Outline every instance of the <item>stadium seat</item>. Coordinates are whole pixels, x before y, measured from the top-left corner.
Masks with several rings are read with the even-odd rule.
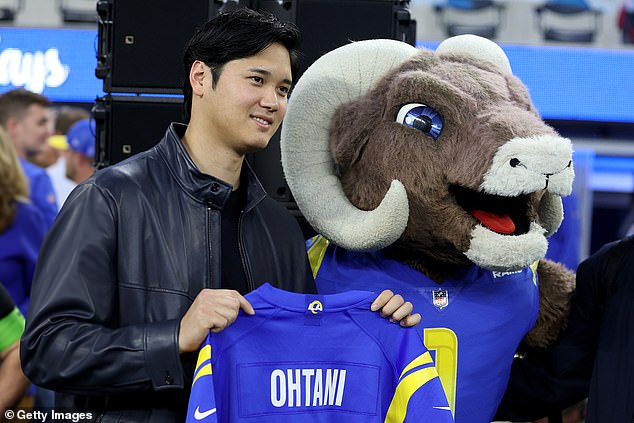
[[[0,2],[0,22],[13,22],[18,12],[23,9],[24,4],[24,0],[12,0],[10,1],[4,1]]]
[[[584,0],[554,0],[538,6],[535,9],[538,26],[544,40],[565,42],[582,43],[589,43],[593,42],[599,29],[599,19],[601,15],[601,11],[591,6]]]
[[[492,39],[496,37],[501,23],[504,6],[492,0],[447,0],[442,3],[437,4],[433,7],[444,29],[447,36],[452,36],[464,34],[473,34]]]
[[[59,9],[64,23],[92,23],[96,24],[98,16],[96,9],[96,4],[95,0],[58,0]]]

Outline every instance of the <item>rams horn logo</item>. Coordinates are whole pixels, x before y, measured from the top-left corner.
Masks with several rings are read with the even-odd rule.
[[[323,306],[321,302],[317,300],[314,300],[309,304],[308,309],[312,314],[316,314],[323,311]]]

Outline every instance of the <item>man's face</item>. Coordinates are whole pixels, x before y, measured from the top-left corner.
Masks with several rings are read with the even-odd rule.
[[[203,95],[200,104],[202,109],[205,128],[209,137],[241,154],[257,150],[263,149],[278,128],[287,110],[287,97],[291,84],[291,71],[289,54],[286,48],[280,44],[273,44],[257,54],[247,58],[230,61],[225,64],[214,88],[212,88],[211,70],[207,68]]]
[[[19,155],[27,159],[38,154],[44,147],[52,133],[50,122],[50,108],[37,104],[31,104],[26,110],[23,116],[17,120],[11,135]]]
[[[43,168],[47,168],[51,166],[57,162],[61,155],[61,151],[47,143],[43,145],[39,152],[31,157],[29,157],[29,161]]]

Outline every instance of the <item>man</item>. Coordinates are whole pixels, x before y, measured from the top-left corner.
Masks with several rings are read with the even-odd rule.
[[[15,148],[30,185],[31,200],[42,212],[48,227],[52,224],[57,214],[57,205],[56,198],[50,178],[44,169],[30,162],[43,149],[51,135],[50,114],[50,101],[42,95],[20,88],[0,94],[0,125],[5,129]]]
[[[31,161],[41,167],[45,168],[51,180],[57,200],[58,211],[72,190],[78,184],[66,176],[66,154],[68,147],[66,136],[70,127],[80,120],[90,118],[90,114],[86,109],[76,106],[61,106],[54,109],[53,113],[55,122],[54,127],[53,134],[49,139],[44,150],[37,154]]]
[[[632,397],[634,390],[634,367],[632,361],[634,354],[634,338],[632,332],[634,325],[634,310],[632,306],[634,298],[634,237],[630,236],[605,245],[579,265],[576,276],[576,289],[572,298],[571,311],[567,326],[556,342],[545,351],[534,352],[514,363],[510,382],[503,401],[498,411],[498,417],[515,421],[526,421],[535,419],[550,413],[556,413],[588,397],[586,421],[590,423],[634,421],[634,404]]]
[[[105,421],[136,422],[184,422],[196,351],[210,331],[219,332],[236,320],[239,310],[253,315],[252,307],[242,295],[267,282],[288,291],[310,292],[315,290],[300,229],[292,216],[280,205],[268,197],[244,158],[246,153],[264,148],[283,119],[296,65],[297,29],[270,16],[243,9],[220,15],[200,28],[185,47],[185,102],[189,125],[172,124],[156,147],[97,173],[78,186],[69,197],[40,252],[26,329],[22,342],[22,361],[25,372],[33,382],[57,391],[56,408],[92,411]],[[409,315],[412,305],[386,291],[376,299],[372,307],[407,326],[418,322],[420,315]]]
[[[0,415],[5,416],[5,411],[9,408],[14,406],[20,400],[30,384],[22,372],[19,359],[19,339],[24,329],[24,318],[22,314],[15,305],[11,297],[2,284],[0,284]]]
[[[73,125],[68,132],[66,137],[68,146],[68,149],[65,154],[66,172],[66,177],[78,184],[85,180],[93,174],[95,170],[93,164],[95,151],[96,131],[94,120],[88,119],[82,119]]]

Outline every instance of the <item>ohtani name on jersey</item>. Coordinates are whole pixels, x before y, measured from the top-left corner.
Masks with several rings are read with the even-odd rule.
[[[341,369],[302,368],[304,369],[274,369],[270,376],[270,397],[273,407],[308,407],[341,406],[343,401],[347,370]]]

